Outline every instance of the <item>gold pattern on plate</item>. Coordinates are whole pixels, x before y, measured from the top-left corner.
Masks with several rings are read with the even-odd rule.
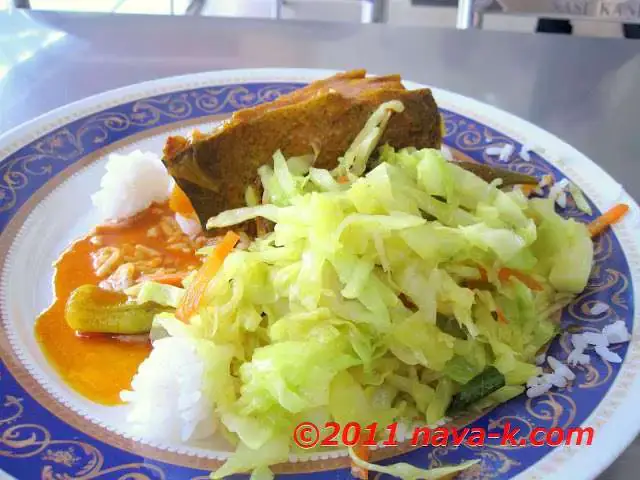
[[[54,440],[47,428],[37,424],[21,423],[16,423],[24,412],[23,399],[5,395],[2,409],[6,416],[0,419],[0,425],[15,424],[5,429],[0,437],[0,456],[12,458],[30,458],[38,456],[44,461],[40,477],[44,480],[97,479],[112,473],[121,473],[119,479],[140,480],[164,479],[165,475],[161,468],[147,463],[131,463],[108,468],[104,468],[104,458],[99,449],[87,443],[73,440]],[[153,476],[147,475],[147,471],[153,471]],[[73,475],[66,474],[66,470],[71,470]],[[77,451],[83,452],[78,456]]]
[[[603,270],[601,266],[599,270],[601,280],[591,280],[588,289],[577,297],[568,307],[568,311],[571,317],[577,321],[589,323],[596,322],[600,322],[608,317],[612,312],[610,307],[607,315],[592,315],[591,310],[597,303],[601,303],[601,298],[606,298],[613,305],[625,310],[630,309],[622,295],[629,290],[629,280],[627,276],[619,271],[608,268]],[[602,294],[607,291],[606,297]]]

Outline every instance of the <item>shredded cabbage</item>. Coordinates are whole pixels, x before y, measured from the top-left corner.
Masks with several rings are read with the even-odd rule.
[[[364,469],[383,473],[406,480],[433,480],[444,477],[449,477],[454,474],[475,465],[479,460],[468,461],[456,466],[451,466],[439,467],[431,469],[421,469],[406,463],[398,463],[387,466],[376,465],[365,461],[359,458],[355,453],[352,448],[349,448],[349,454],[354,464]]]
[[[149,281],[142,283],[142,284],[137,296],[136,301],[140,304],[148,302],[153,302],[160,305],[176,308],[181,300],[184,293],[184,289],[170,285],[162,284],[156,282]]]
[[[592,215],[592,210],[586,198],[580,188],[570,182],[568,188],[573,198],[577,208],[581,211],[589,215]]]
[[[384,103],[379,106],[369,118],[344,155],[339,161],[338,171],[341,171],[344,175],[348,172],[354,175],[358,176],[364,173],[369,157],[375,148],[393,112],[401,113],[404,109],[404,105],[399,100],[393,100]]]
[[[224,212],[208,221],[208,227],[228,227],[260,216],[276,223],[273,231],[255,241],[245,250],[233,251],[210,282],[200,311],[184,324],[165,312],[155,320],[169,335],[204,340],[228,353],[230,360],[221,362],[219,352],[203,359],[218,363],[207,379],[210,390],[216,392],[215,413],[227,433],[239,444],[236,452],[214,475],[214,479],[253,469],[254,479],[272,478],[268,465],[288,460],[294,425],[311,417],[383,425],[395,420],[420,418],[429,425],[442,420],[453,398],[469,381],[491,366],[505,377],[505,386],[477,403],[486,406],[509,399],[523,390],[521,384],[537,372],[535,353],[558,332],[549,315],[587,285],[594,248],[585,226],[557,215],[550,200],[529,200],[517,192],[506,192],[444,159],[439,150],[381,147],[378,166],[366,172],[370,155],[392,111],[402,111],[396,104],[382,104],[332,172],[311,167],[310,158],[287,159],[276,151],[273,165],[259,168],[266,204],[252,206]],[[403,463],[381,468],[351,455],[356,466],[408,479],[432,479],[468,468],[472,463],[426,471]],[[145,284],[137,299],[175,306],[183,290],[156,284]],[[534,291],[515,278],[501,282],[499,272],[506,267],[533,277],[544,289]],[[499,323],[498,313],[508,320]]]

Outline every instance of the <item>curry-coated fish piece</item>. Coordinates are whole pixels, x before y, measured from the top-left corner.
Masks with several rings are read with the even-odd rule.
[[[262,114],[284,106],[307,100],[315,96],[327,93],[331,90],[337,91],[348,97],[353,96],[355,97],[367,90],[380,88],[405,90],[401,82],[401,77],[397,74],[373,77],[365,77],[367,70],[361,69],[338,73],[325,79],[315,81],[304,87],[282,96],[270,102],[264,103],[254,107],[240,110],[233,114],[229,123],[253,119]]]
[[[260,104],[256,106],[239,110],[233,113],[231,117],[220,125],[216,130],[209,135],[205,135],[198,131],[194,132],[192,140],[197,141],[202,140],[206,137],[215,135],[220,130],[241,122],[252,120],[265,113],[276,109],[328,93],[333,90],[341,92],[346,96],[356,96],[368,89],[386,88],[395,89],[405,89],[398,74],[374,77],[365,77],[367,70],[359,69],[339,73],[327,78],[315,81],[288,94],[282,95],[274,100]],[[188,147],[191,141],[185,137],[173,136],[168,138],[164,150],[165,157],[172,157],[179,151]]]
[[[192,143],[182,137],[173,137],[168,140],[163,161],[169,172],[189,198],[202,224],[223,210],[245,206],[245,188],[256,180],[258,167],[272,162],[272,154],[279,149],[288,157],[315,153],[317,157],[313,166],[320,168],[333,168],[377,107],[385,101],[398,100],[404,104],[404,111],[392,115],[379,144],[387,143],[396,148],[411,146],[418,148],[441,148],[441,121],[436,104],[429,89],[405,90],[397,76],[361,78],[359,71],[339,78],[331,77],[314,89],[312,84],[301,93],[294,92],[276,101],[274,106],[247,110],[208,136],[197,136]]]

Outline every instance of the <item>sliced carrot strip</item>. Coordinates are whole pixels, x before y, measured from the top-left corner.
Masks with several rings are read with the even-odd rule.
[[[181,302],[176,311],[176,317],[185,322],[198,311],[203,298],[209,283],[214,277],[222,265],[225,259],[233,249],[240,239],[239,235],[232,231],[228,231],[220,243],[218,243],[211,255],[207,258],[186,290]]]
[[[163,284],[176,286],[180,287],[182,286],[182,282],[187,275],[187,272],[175,272],[177,273],[157,274],[153,274],[147,275],[142,277],[141,281],[151,281]]]
[[[531,195],[538,186],[539,185],[521,185],[520,188],[522,192],[525,196],[527,196]]]
[[[485,268],[481,266],[477,266],[478,269],[480,274],[480,280],[484,282],[487,282],[488,280],[488,276],[487,272]]]
[[[545,287],[532,277],[528,275],[518,271],[507,268],[501,268],[498,274],[498,277],[501,282],[507,282],[513,276],[532,290],[537,291],[542,291]]]
[[[190,200],[184,192],[179,186],[175,185],[172,190],[169,200],[169,206],[171,210],[179,214],[183,215],[188,216],[194,213],[194,210]]]
[[[503,324],[507,324],[509,323],[507,319],[504,315],[502,311],[500,309],[496,309],[496,311],[497,317],[499,322]]]
[[[344,176],[340,176],[337,178],[337,182],[341,184],[345,184],[349,182],[348,177],[343,175]]]
[[[629,208],[628,204],[617,204],[606,212],[591,222],[588,226],[591,236],[593,237],[604,231],[605,229],[621,220],[624,215],[628,212]]]
[[[370,451],[369,447],[359,442],[354,448],[354,452],[358,458],[368,462],[370,457]],[[362,480],[367,480],[369,471],[368,470],[357,465],[351,461],[351,473],[353,477]]]

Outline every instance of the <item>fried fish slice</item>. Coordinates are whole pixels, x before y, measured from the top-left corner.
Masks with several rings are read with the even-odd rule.
[[[399,74],[374,77],[365,77],[367,71],[362,69],[336,74],[328,78],[316,81],[304,87],[282,96],[273,101],[250,108],[239,110],[232,115],[229,124],[254,119],[260,115],[284,106],[291,105],[335,90],[349,97],[356,97],[368,89],[384,88],[405,90]]]
[[[309,87],[301,94],[295,92],[275,102],[277,107],[265,107],[240,115],[210,136],[191,143],[169,138],[163,160],[169,172],[189,198],[203,226],[209,218],[224,210],[244,206],[244,194],[246,187],[256,180],[258,166],[271,163],[273,153],[280,149],[286,157],[316,153],[317,157],[314,166],[318,168],[333,168],[376,108],[385,101],[400,100],[405,106],[404,112],[393,114],[379,144],[387,143],[396,148],[411,146],[418,148],[439,148],[441,141],[441,124],[437,106],[429,89],[407,91],[396,76],[380,77],[369,80],[352,75],[337,81],[333,76],[314,90]]]

